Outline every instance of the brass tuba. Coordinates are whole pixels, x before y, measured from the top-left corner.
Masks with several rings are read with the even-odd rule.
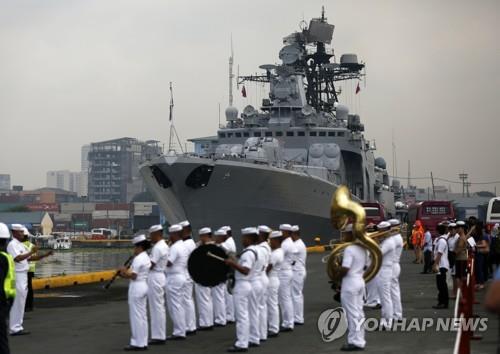
[[[351,200],[351,194],[346,186],[340,186],[335,192],[332,198],[330,214],[331,218],[332,226],[337,229],[342,230],[351,219],[353,224],[352,231],[354,238],[354,242],[344,242],[335,245],[327,260],[327,272],[334,285],[339,286],[341,282],[340,272],[342,255],[345,248],[352,244],[357,244],[367,249],[370,255],[371,262],[364,274],[364,280],[367,282],[374,278],[381,266],[382,260],[382,254],[380,248],[374,239],[388,237],[389,231],[378,232],[367,234],[365,230],[365,222],[366,214],[364,208],[359,204]]]

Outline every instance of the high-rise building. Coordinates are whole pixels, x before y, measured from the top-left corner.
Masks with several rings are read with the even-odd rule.
[[[10,190],[11,186],[11,178],[9,174],[0,174],[0,190]]]
[[[154,157],[162,153],[162,148],[158,145],[158,141],[151,140],[143,142],[133,138],[120,138],[91,144],[88,156],[89,169],[88,180],[88,200],[94,202],[102,202],[129,203],[136,194],[145,191],[145,186],[142,178],[139,172],[139,165],[146,160]]]
[[[57,188],[77,193],[79,194],[80,190],[80,184],[81,172],[74,172],[67,170],[61,170],[57,171],[47,171],[47,187],[53,188]]]
[[[80,189],[79,196],[88,196],[88,177],[89,169],[88,154],[90,151],[90,145],[83,145],[81,149],[81,170],[80,185]]]

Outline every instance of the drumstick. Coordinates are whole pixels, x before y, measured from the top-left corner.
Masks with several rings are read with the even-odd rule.
[[[225,262],[225,259],[212,253],[213,252],[208,251],[207,254],[207,256],[214,258],[220,261]]]

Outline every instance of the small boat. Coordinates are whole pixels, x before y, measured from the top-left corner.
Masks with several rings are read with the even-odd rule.
[[[51,240],[52,242],[49,241],[49,245],[52,249],[57,250],[68,250],[72,248],[72,242],[70,238],[66,236],[62,237]]]

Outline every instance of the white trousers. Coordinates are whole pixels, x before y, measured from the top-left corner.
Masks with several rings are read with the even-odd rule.
[[[23,326],[23,322],[25,306],[28,290],[27,276],[27,272],[15,272],[16,290],[16,295],[12,306],[10,310],[9,321],[10,333],[12,333],[24,330]]]
[[[213,304],[214,322],[220,325],[226,325],[226,306],[225,297],[226,285],[227,284],[223,283],[211,288],[211,292]]]
[[[195,291],[196,301],[198,309],[198,319],[200,327],[212,327],[214,323],[213,316],[213,306],[211,292],[211,288],[199,285],[200,284],[195,284]]]
[[[140,347],[148,347],[148,330],[147,307],[148,286],[146,281],[131,281],[129,287],[128,294],[129,316],[131,331],[130,345]]]
[[[379,272],[372,280],[367,283],[366,284],[366,297],[365,304],[368,306],[374,306],[381,303],[381,301],[379,295],[378,290]]]
[[[349,284],[346,284],[347,279],[343,281],[341,289],[341,302],[346,314],[348,325],[348,334],[347,339],[348,343],[359,347],[364,348],[366,344],[365,337],[364,325],[359,325],[364,322],[365,314],[364,316],[363,305],[364,283],[362,279],[357,280],[349,280]]]
[[[270,333],[278,333],[280,328],[279,317],[278,292],[280,282],[278,276],[269,276],[269,281],[267,297],[268,324],[268,329]]]
[[[166,309],[165,298],[166,300],[165,287],[166,281],[164,272],[150,271],[148,278],[148,300],[150,313],[151,339],[166,340]]]
[[[382,267],[379,272],[378,289],[379,296],[381,301],[381,325],[389,329],[392,325],[393,315],[393,307],[391,295],[392,269],[392,265],[391,267]]]
[[[170,317],[173,323],[173,336],[186,336],[186,322],[185,299],[186,278],[184,274],[166,274],[166,281],[167,305]]]
[[[193,296],[193,289],[194,283],[188,274],[187,276],[187,280],[184,287],[184,303],[186,319],[186,331],[196,331],[196,319],[195,306]]]
[[[292,271],[291,269],[289,270],[281,270],[278,275],[280,282],[278,296],[279,294],[279,302],[281,310],[282,320],[281,327],[288,328],[294,328],[294,312],[292,299],[291,295]]]
[[[268,316],[267,303],[268,295],[269,279],[264,272],[261,276],[261,282],[263,289],[261,298],[258,303],[259,303],[259,312],[260,334],[260,340],[267,340],[268,324]]]
[[[260,303],[263,297],[263,285],[259,275],[251,281],[252,292],[249,298],[249,303],[248,307],[250,323],[249,341],[252,343],[260,344],[260,328],[261,330],[260,321]]]
[[[249,299],[252,293],[252,287],[250,282],[245,280],[237,280],[233,292],[233,297],[235,309],[236,329],[236,335],[237,339],[235,345],[236,346],[242,348],[248,348],[250,326],[249,315]]]
[[[235,313],[233,295],[229,293],[229,292],[226,285],[225,294],[226,314],[226,320],[229,321],[234,322],[235,320]]]
[[[395,263],[393,267],[393,272],[391,284],[391,296],[393,307],[393,313],[394,319],[401,320],[403,315],[402,310],[401,294],[399,280],[401,268],[399,263]]]
[[[292,284],[292,298],[294,310],[294,321],[298,323],[304,323],[304,299],[303,292],[304,284],[306,277],[306,269],[297,269],[293,271]]]

